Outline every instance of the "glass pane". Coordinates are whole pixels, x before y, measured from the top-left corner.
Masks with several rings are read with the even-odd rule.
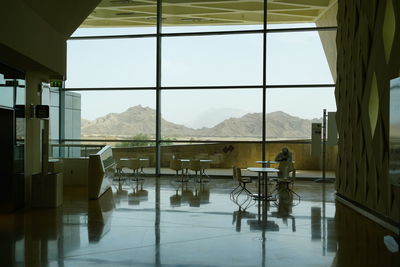
[[[284,28],[318,27],[329,26],[337,26],[337,22],[336,18],[337,14],[337,1],[307,1],[299,1],[299,4],[295,1],[286,1],[283,3],[268,1],[268,12],[267,19],[268,21],[267,28],[271,29]]]
[[[103,0],[99,4],[86,19],[81,26],[72,36],[104,35],[132,34],[155,33],[156,31],[156,24],[157,2],[156,0],[137,1],[116,1]],[[89,29],[84,27],[94,27]]]
[[[53,106],[59,106],[60,101],[60,97],[59,88],[52,88],[50,92],[50,105]]]
[[[72,129],[73,127],[72,137],[73,139],[77,139],[81,138],[81,110],[79,109],[73,109],[72,112]]]
[[[247,34],[245,35],[232,35],[189,37],[169,37],[163,39],[162,80],[162,86],[184,86],[195,85],[199,86],[214,85],[258,85],[262,84],[262,34]]]
[[[0,86],[0,106],[11,107],[15,106],[14,105],[14,87],[10,86]]]
[[[155,59],[156,45],[155,38],[143,38],[141,39],[114,39],[92,40],[77,40],[68,42],[68,52],[67,59],[68,59],[66,88],[105,87],[132,87],[155,86]]]
[[[305,28],[314,28],[316,27],[315,23],[279,23],[275,24],[272,23],[268,24],[267,25],[267,29],[288,29]]]
[[[50,105],[50,89],[46,87],[42,89],[41,96],[41,104],[44,105]]]
[[[162,7],[163,27],[162,31],[165,33],[178,32],[196,32],[219,31],[252,29],[263,29],[263,0],[247,1],[202,1],[188,0],[184,1],[168,0],[163,0]]]
[[[73,132],[74,131],[73,126],[73,113],[72,109],[65,109],[64,112],[64,125],[65,131],[64,129],[65,138],[68,139],[72,139],[74,135]]]
[[[232,177],[232,166],[244,168],[251,166],[257,166],[256,161],[261,160],[262,154],[262,147],[261,143],[190,143],[190,141],[187,143],[169,143],[162,144],[161,167],[161,173],[177,176],[178,179],[182,179],[182,170],[184,179],[193,178],[195,175],[194,165],[196,164],[196,160],[199,160],[201,168],[204,169],[204,179],[208,175],[228,176]],[[176,171],[178,171],[178,175],[176,175]]]
[[[124,35],[147,34],[155,34],[156,32],[155,21],[156,21],[155,16],[153,20],[149,26],[137,27],[131,27],[117,28],[113,27],[107,28],[107,25],[101,25],[105,27],[95,28],[79,28],[73,33],[71,37],[81,37],[100,36],[98,37],[105,36],[113,36]]]
[[[72,105],[73,99],[74,94],[76,94],[80,95],[80,93],[75,93],[71,92],[67,91],[69,92],[65,92],[65,103],[64,101],[65,108],[72,109]]]
[[[25,87],[17,87],[16,90],[16,105],[25,105],[26,103],[26,98]]]
[[[301,89],[297,88],[277,89],[273,89],[267,90],[267,115],[266,119],[267,123],[267,138],[270,140],[311,139],[311,122],[322,122],[323,109],[327,109],[327,111],[336,111],[336,105],[334,91],[334,87],[330,88],[309,88]]]
[[[50,140],[58,141],[59,137],[59,108],[57,107],[52,107],[51,105],[50,110]]]
[[[65,131],[64,129],[66,139],[80,139],[81,133],[81,106],[74,104],[78,101],[74,99],[81,99],[81,93],[72,92],[68,91],[69,92],[65,92],[64,97],[65,108],[64,109],[64,123]]]
[[[262,90],[258,89],[239,89],[235,90],[178,90],[164,91],[162,95],[162,113],[161,134],[164,140],[228,140],[245,140],[249,141],[260,140],[262,133]]]
[[[120,91],[116,90],[109,91],[82,91],[75,95],[74,101],[81,104],[81,115],[80,122],[71,125],[76,127],[81,124],[81,137],[74,134],[75,138],[89,139],[126,140],[138,139],[139,140],[155,140],[155,91],[151,90]],[[74,119],[78,119],[78,113],[75,113]],[[75,103],[74,110],[79,110]]]
[[[19,87],[20,86],[26,87],[26,81],[21,79],[17,79]]]
[[[310,32],[271,33],[267,37],[267,67],[266,71],[267,79],[267,84],[272,85],[277,85],[282,84],[286,85],[299,84],[333,84],[336,73],[336,43],[335,45],[336,32],[328,31],[321,32],[315,31]]]

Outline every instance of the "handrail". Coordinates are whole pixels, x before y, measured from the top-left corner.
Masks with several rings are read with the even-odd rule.
[[[85,147],[83,146],[90,147],[103,147],[106,145],[101,145],[85,144],[51,144],[51,146],[64,147]]]

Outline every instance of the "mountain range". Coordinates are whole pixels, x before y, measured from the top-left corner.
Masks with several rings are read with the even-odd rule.
[[[132,137],[138,135],[145,135],[153,137],[155,132],[156,111],[148,107],[134,106],[121,113],[110,113],[93,121],[82,119],[81,124],[81,130],[82,136],[109,136]],[[228,137],[253,138],[260,137],[262,132],[262,113],[248,113],[240,117],[226,119],[214,126],[209,128],[205,127],[198,129],[194,129],[180,124],[176,124],[162,119],[161,122],[162,136],[170,138],[197,138],[208,137],[221,138]],[[290,115],[281,111],[273,112],[267,114],[267,138],[309,138],[311,131],[311,123],[321,121],[317,119],[310,120],[304,119]]]

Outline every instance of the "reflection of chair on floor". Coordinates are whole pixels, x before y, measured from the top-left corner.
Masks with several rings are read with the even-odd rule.
[[[279,167],[278,178],[276,181],[276,186],[274,191],[276,191],[280,194],[282,194],[286,191],[292,198],[292,195],[296,195],[300,201],[300,196],[290,188],[290,184],[293,188],[294,181],[296,177],[296,170],[294,167],[293,163],[290,161],[283,161],[279,163]]]
[[[179,178],[179,171],[181,171],[180,179],[177,179],[177,182],[187,182],[187,178],[185,181],[184,176],[184,170],[182,166],[182,162],[178,159],[171,159],[170,164],[170,169],[174,170],[176,173],[176,177]]]
[[[286,225],[288,225],[288,219],[291,219],[292,225],[292,231],[295,232],[296,230],[296,222],[295,217],[291,215],[292,213],[292,207],[299,204],[301,202],[293,203],[293,199],[291,195],[288,191],[284,190],[285,191],[278,192],[277,200],[272,204],[277,207],[277,211],[273,212],[271,212],[271,216],[273,217],[282,218],[282,222]]]
[[[188,203],[189,201],[193,196],[193,191],[189,189],[187,183],[182,183],[182,197],[181,199],[182,203]]]
[[[130,205],[139,205],[141,201],[147,201],[148,199],[148,191],[144,189],[143,188],[143,181],[139,182],[138,180],[136,183],[136,185],[133,189],[133,192],[128,195],[129,198],[128,203]]]
[[[126,183],[126,178],[124,176],[123,167],[124,169],[125,165],[124,163],[126,162],[125,160],[117,159],[116,162],[116,173],[118,180],[118,188],[121,189],[122,189],[122,185],[125,181]]]
[[[201,204],[206,204],[210,203],[210,191],[208,185],[203,183],[203,184],[200,185],[199,195],[200,197]]]
[[[189,206],[192,207],[200,207],[201,203],[201,197],[195,183],[194,193],[189,199]]]
[[[235,224],[236,222],[236,231],[239,232],[241,231],[241,222],[243,218],[249,219],[253,219],[256,218],[256,215],[246,211],[247,210],[242,210],[242,208],[243,207],[239,206],[239,210],[233,212],[233,217],[232,224]]]
[[[201,203],[201,200],[199,195],[198,194],[197,189],[196,189],[194,194],[189,200],[189,206],[192,207],[200,207]]]
[[[171,207],[180,207],[181,205],[182,200],[182,196],[180,195],[179,194],[179,189],[177,189],[174,195],[170,196],[170,203]]]

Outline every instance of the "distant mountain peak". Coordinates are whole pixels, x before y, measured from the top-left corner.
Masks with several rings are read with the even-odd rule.
[[[192,119],[188,122],[184,124],[188,127],[198,129],[206,128],[210,128],[215,126],[219,123],[227,119],[232,118],[236,118],[241,117],[248,113],[247,111],[241,109],[231,108],[212,108],[208,110],[199,114]]]

